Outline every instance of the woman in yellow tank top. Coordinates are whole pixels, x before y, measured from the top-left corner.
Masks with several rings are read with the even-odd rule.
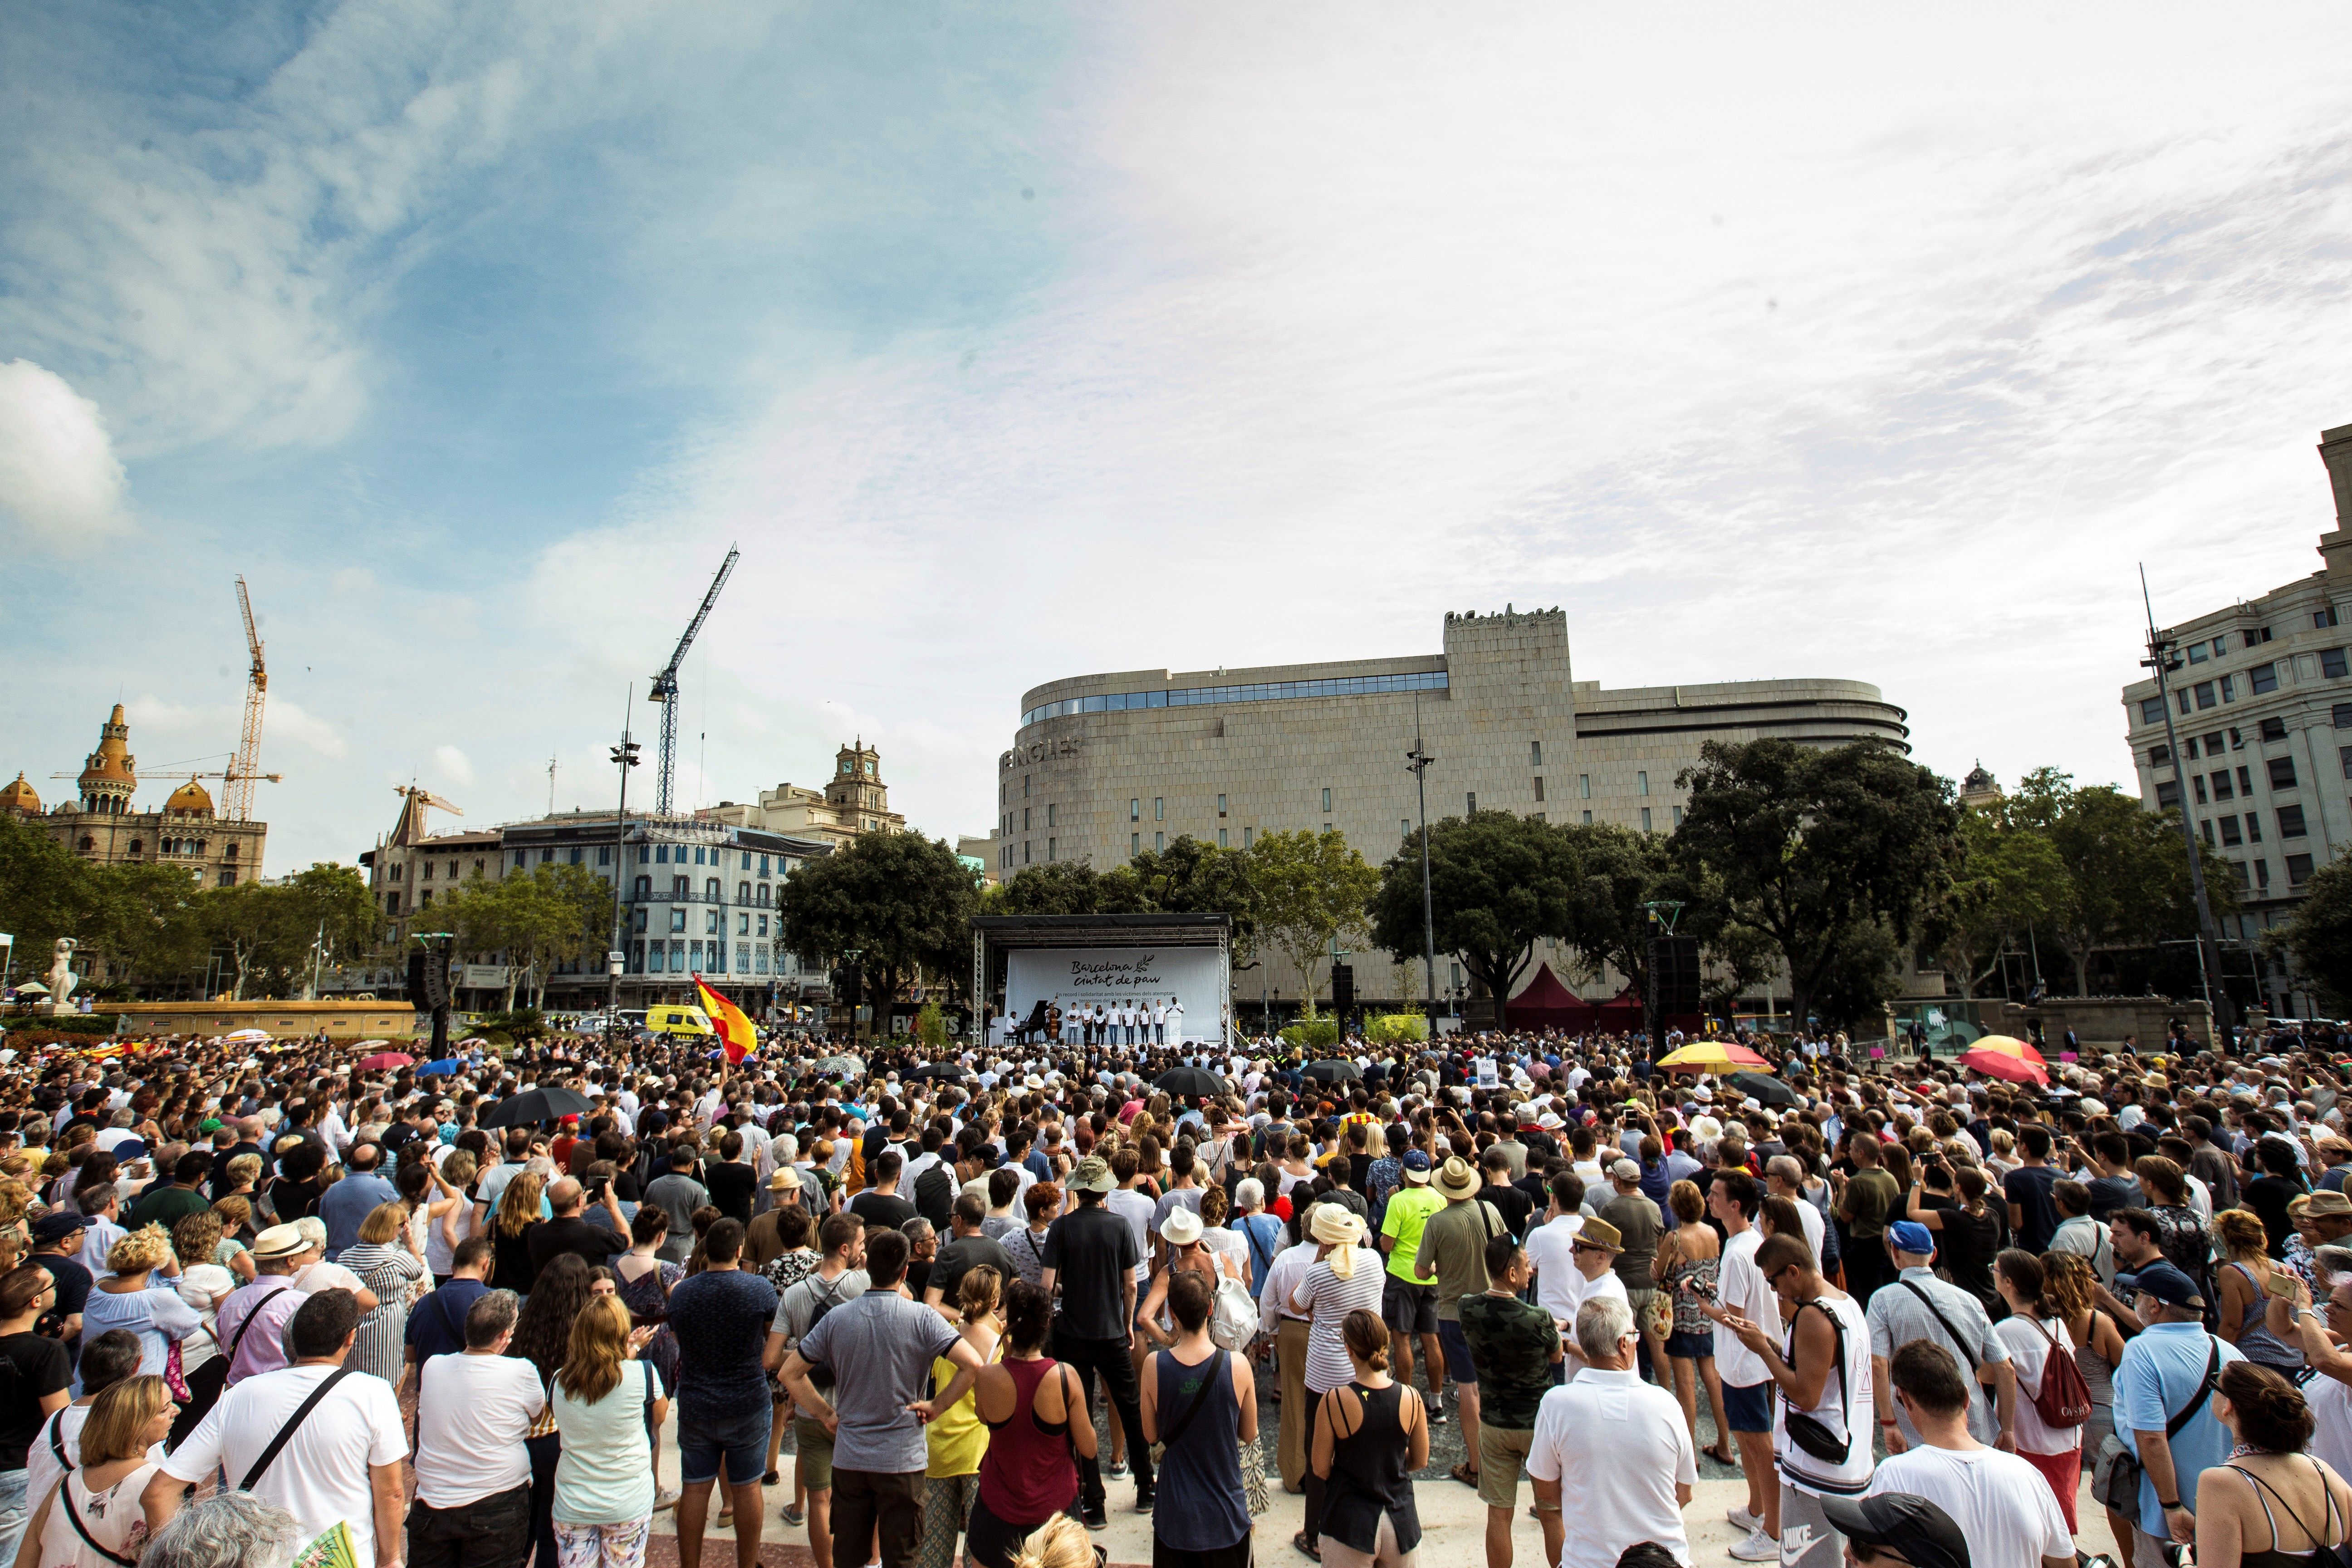
[[[953,1568],[958,1540],[978,1495],[979,1472],[990,1436],[969,1391],[961,1400],[927,1426],[927,1486],[920,1568]],[[995,1268],[980,1264],[964,1274],[958,1289],[959,1333],[989,1363],[998,1359],[1002,1326],[998,1312],[1002,1282]],[[933,1363],[934,1387],[944,1388],[958,1375],[953,1363],[943,1357]]]

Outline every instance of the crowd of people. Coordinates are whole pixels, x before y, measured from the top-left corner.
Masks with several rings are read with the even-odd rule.
[[[1084,1568],[1115,1504],[1149,1517],[1157,1563],[1245,1568],[1276,1496],[1299,1498],[1293,1550],[1339,1568],[1412,1563],[1434,1428],[1454,1426],[1463,1458],[1433,1471],[1476,1492],[1489,1568],[1508,1568],[1528,1504],[1559,1568],[1687,1564],[1701,1441],[1742,1477],[1734,1560],[2060,1568],[2083,1549],[2138,1568],[2308,1563],[2343,1544],[2352,1505],[2352,1213],[2344,1066],[2297,1038],[2157,1058],[2085,1054],[2048,1088],[1974,1079],[1946,1062],[1761,1046],[1777,1071],[1736,1080],[1660,1072],[1627,1040],[1486,1037],[1305,1059],[1272,1040],[1224,1051],[1084,1032],[927,1063],[902,1042],[848,1061],[793,1040],[733,1063],[660,1039],[553,1038],[436,1077],[358,1069],[336,1046],[169,1042],[122,1054],[36,1053],[0,1064],[0,1547],[22,1568],[264,1568],[338,1531],[358,1568],[640,1568],[658,1514],[672,1510],[680,1568],[697,1568],[715,1519],[747,1568],[775,1525],[804,1535],[818,1568]]]

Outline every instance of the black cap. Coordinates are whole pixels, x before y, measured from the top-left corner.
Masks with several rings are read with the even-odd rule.
[[[34,1237],[42,1243],[51,1243],[87,1230],[89,1225],[85,1217],[69,1211],[56,1211],[44,1215],[34,1223],[32,1229]]]
[[[1970,1568],[1970,1556],[1965,1535],[1950,1516],[1933,1501],[1914,1494],[1888,1493],[1857,1499],[1823,1497],[1820,1500],[1831,1525],[1852,1541],[1864,1546],[1890,1551],[1919,1568]]]

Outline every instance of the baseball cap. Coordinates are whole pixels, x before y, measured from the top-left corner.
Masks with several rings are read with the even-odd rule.
[[[1429,1155],[1420,1149],[1409,1149],[1402,1157],[1402,1163],[1405,1182],[1414,1184],[1425,1184],[1429,1180],[1432,1164]]]
[[[2119,1274],[2115,1282],[2119,1300],[2143,1293],[2152,1294],[2169,1306],[2202,1305],[2202,1296],[2196,1283],[2180,1269],[2168,1262],[2159,1261],[2149,1265],[2132,1274]]]
[[[1885,1227],[1887,1236],[1898,1251],[1918,1256],[1928,1256],[1936,1250],[1933,1235],[1925,1225],[1916,1221],[1904,1220],[1890,1224]]]
[[[1622,1181],[1639,1181],[1642,1173],[1639,1164],[1632,1159],[1621,1157],[1610,1166],[1609,1173],[1613,1178]]]
[[[81,1215],[67,1212],[54,1212],[44,1215],[33,1224],[32,1233],[38,1242],[49,1243],[86,1231],[89,1222]]]
[[[1969,1568],[1970,1555],[1965,1535],[1949,1515],[1933,1501],[1914,1494],[1886,1493],[1854,1499],[1823,1496],[1820,1500],[1832,1526],[1855,1543],[1893,1552],[1919,1568]]]

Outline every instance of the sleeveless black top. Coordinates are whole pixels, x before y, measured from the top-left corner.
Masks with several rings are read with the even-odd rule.
[[[1353,1382],[1347,1385],[1361,1404],[1362,1420],[1354,1434],[1335,1436],[1331,1473],[1325,1486],[1325,1507],[1318,1531],[1367,1556],[1376,1552],[1380,1520],[1385,1514],[1391,1523],[1400,1554],[1414,1552],[1421,1535],[1409,1465],[1409,1440],[1401,1420],[1404,1388],[1395,1384],[1375,1392]]]

